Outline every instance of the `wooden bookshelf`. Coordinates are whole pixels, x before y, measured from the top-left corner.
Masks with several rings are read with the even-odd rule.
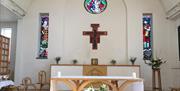
[[[10,39],[4,36],[0,35],[0,75],[5,75],[9,74],[9,62],[10,64],[9,57],[9,49]]]

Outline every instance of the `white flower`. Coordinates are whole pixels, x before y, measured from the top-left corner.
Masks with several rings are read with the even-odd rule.
[[[87,91],[95,91],[95,90],[92,86],[86,89],[84,90]]]
[[[106,85],[104,84],[103,83],[102,88],[106,88]]]

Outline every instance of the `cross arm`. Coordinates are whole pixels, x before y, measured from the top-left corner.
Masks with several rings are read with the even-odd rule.
[[[97,34],[100,35],[106,35],[109,34],[105,31],[98,31]]]
[[[83,35],[92,35],[93,33],[94,32],[87,31],[83,31]]]

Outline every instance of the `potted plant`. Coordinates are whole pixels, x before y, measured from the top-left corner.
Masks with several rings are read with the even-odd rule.
[[[162,61],[162,58],[155,58],[157,59],[154,58],[150,60],[145,60],[145,64],[146,64],[152,67],[153,71],[155,69],[160,69],[160,66],[165,63],[166,63],[166,61]]]
[[[134,65],[137,58],[135,57],[130,57],[130,61],[132,64],[133,65]]]
[[[145,64],[150,65],[148,66],[152,67],[152,82],[153,90],[156,88],[160,88],[158,89],[161,90],[163,89],[160,87],[162,87],[160,83],[161,83],[161,77],[160,73],[161,75],[160,70],[160,66],[165,63],[166,63],[166,61],[162,61],[162,58],[153,58],[150,60],[144,60],[145,62]],[[156,87],[156,84],[159,84],[158,87]]]
[[[116,60],[113,59],[109,62],[114,65],[116,64]]]
[[[59,57],[55,57],[56,63],[57,64],[59,64],[59,62],[61,59],[61,57],[57,56]]]
[[[77,64],[78,60],[77,62],[77,59],[74,59],[72,60],[73,64]]]

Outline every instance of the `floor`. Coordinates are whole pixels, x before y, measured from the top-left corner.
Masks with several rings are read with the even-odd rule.
[[[39,90],[27,90],[30,91],[41,91]],[[50,91],[48,90],[40,90],[43,91]],[[22,91],[21,89],[20,91]],[[149,89],[148,91],[150,91]],[[62,90],[61,89],[61,91],[62,91]],[[67,90],[66,89],[66,91],[67,91]]]
[[[41,91],[39,90],[26,90],[29,91]],[[43,91],[50,91],[48,90],[40,90]],[[22,91],[24,90],[19,90]]]
[[[27,90],[30,91],[41,91],[39,90]],[[40,90],[43,91],[50,91],[48,90]],[[61,91],[63,90],[58,90]],[[67,91],[67,90],[66,89],[66,91]]]
[[[23,90],[19,90],[15,89],[13,90],[9,90],[5,89],[7,90],[0,90],[1,91],[25,91]],[[32,90],[26,90],[29,91],[50,91],[48,90],[36,90],[30,89]]]

